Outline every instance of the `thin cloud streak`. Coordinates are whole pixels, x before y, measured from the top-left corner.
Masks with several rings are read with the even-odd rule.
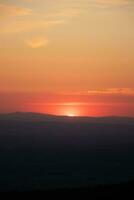
[[[81,95],[83,96],[85,95],[87,96],[90,95],[88,96],[93,95],[121,95],[130,96],[134,96],[134,88],[110,88],[108,89],[104,89],[92,90],[80,91],[67,93],[61,92],[62,95],[75,95],[73,96],[77,95]]]
[[[35,30],[44,28],[45,29],[64,23],[64,20],[38,20],[40,21],[36,20],[37,21],[33,20],[18,20],[20,21],[16,21],[8,23],[5,26],[5,23],[0,31],[1,34],[13,34],[23,32],[29,32]]]

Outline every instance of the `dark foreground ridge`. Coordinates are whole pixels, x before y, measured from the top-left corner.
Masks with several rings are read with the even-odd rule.
[[[0,115],[0,192],[21,192],[30,191],[38,193],[55,192],[63,191],[66,192],[79,192],[106,193],[110,191],[131,190],[132,193],[134,183],[132,180],[134,180],[134,123],[132,123],[133,118],[105,118],[100,122],[96,121],[103,118],[93,118],[94,122],[91,124],[91,118],[72,118],[41,115],[30,113],[15,113],[13,114]],[[36,120],[38,116],[40,120]],[[125,124],[123,121],[126,119]]]

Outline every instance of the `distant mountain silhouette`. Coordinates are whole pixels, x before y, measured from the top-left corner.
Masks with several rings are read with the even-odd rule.
[[[16,112],[14,113],[10,113],[0,114],[0,120],[10,120],[25,121],[44,121],[56,119],[57,117],[52,115],[46,114],[37,113],[29,112]]]
[[[77,116],[73,117],[63,116],[59,116],[47,114],[40,113],[28,112],[16,112],[14,113],[8,113],[0,114],[0,120],[9,120],[26,121],[35,121],[39,122],[48,121],[54,121],[58,122],[62,121],[71,122],[69,121],[76,122],[74,121],[78,122],[99,123],[116,124],[134,124],[134,119],[133,117],[119,116],[115,116],[97,117],[85,117]]]

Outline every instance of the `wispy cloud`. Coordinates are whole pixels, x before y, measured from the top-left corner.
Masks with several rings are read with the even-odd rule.
[[[10,34],[24,32],[28,32],[36,30],[39,30],[43,28],[44,29],[48,28],[64,23],[64,20],[20,20],[18,21],[8,22],[4,24],[1,30],[0,31],[1,34]]]
[[[0,4],[0,16],[20,16],[31,15],[32,11],[32,10],[28,8],[20,7],[12,5]]]
[[[81,91],[77,93],[74,94],[77,95],[75,94],[81,95],[123,95],[130,96],[134,96],[134,88],[110,88],[108,89],[101,89],[95,90]]]
[[[78,16],[80,14],[80,10],[78,9],[63,9],[51,12],[47,12],[45,13],[32,11],[31,9],[8,5],[0,4],[0,15],[3,16],[10,16],[8,15],[17,16],[15,17],[20,16],[30,15],[30,17],[26,18],[28,19],[24,18],[19,19],[15,18],[14,20],[8,20],[4,21],[1,25],[0,33],[5,34],[10,34],[24,32],[28,32],[36,30],[44,29],[52,27],[65,23],[67,20],[68,19]],[[32,18],[31,15],[32,13]]]
[[[60,94],[65,95],[80,96],[78,95],[83,96],[97,96],[95,95],[102,96],[108,96],[106,95],[110,96],[108,95],[117,96],[133,96],[134,98],[134,88],[109,88],[105,89],[101,88],[103,89],[95,89],[97,90],[90,89],[92,90],[76,91],[75,93],[75,91],[67,93],[61,92]]]
[[[17,17],[12,20],[4,20],[4,21],[1,25],[0,34],[17,34],[36,31],[37,32],[42,31],[49,28],[57,26],[61,24],[64,24],[67,20],[71,18],[76,17],[80,14],[80,10],[72,8],[68,9],[55,9],[51,12],[47,12],[47,10],[44,14],[43,12],[38,10],[38,11],[26,8],[20,7],[19,7],[12,5],[0,4],[0,15],[3,16],[15,16]],[[35,37],[37,38],[33,38],[26,40],[26,44],[31,48],[38,48],[46,46],[48,44],[48,40],[45,38],[39,37]],[[25,18],[19,18],[18,20],[18,16],[26,16],[24,15],[29,15],[29,17]]]
[[[47,38],[43,37],[36,37],[34,38],[33,38],[29,40],[26,41],[26,43],[30,48],[34,48],[35,49],[47,46],[49,41],[48,40]]]

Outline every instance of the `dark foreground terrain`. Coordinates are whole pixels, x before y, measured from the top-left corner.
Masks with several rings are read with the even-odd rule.
[[[48,198],[54,197],[55,199],[58,195],[58,199],[60,197],[62,197],[62,199],[72,198],[74,197],[75,199],[77,198],[88,199],[86,198],[93,199],[101,199],[99,198],[108,199],[134,199],[134,182],[132,181],[129,182],[117,184],[103,185],[90,186],[81,188],[82,187],[76,188],[66,188],[62,189],[40,190],[22,191],[18,191],[2,192],[0,193],[1,197],[6,197],[9,195],[10,199],[13,196],[21,198],[28,197],[38,198],[45,198],[50,197]]]
[[[97,122],[95,118],[94,122],[82,119],[66,118],[53,120],[47,119],[41,120],[27,120],[20,118],[7,118],[1,116],[0,123],[0,191],[5,192],[20,191],[18,192],[30,191],[38,193],[45,192],[55,192],[59,191],[66,192],[89,192],[93,194],[114,194],[112,192],[129,190],[133,191],[134,183],[130,180],[134,180],[134,126],[133,119],[128,119],[125,124],[122,120],[113,118],[113,122],[105,119]]]

